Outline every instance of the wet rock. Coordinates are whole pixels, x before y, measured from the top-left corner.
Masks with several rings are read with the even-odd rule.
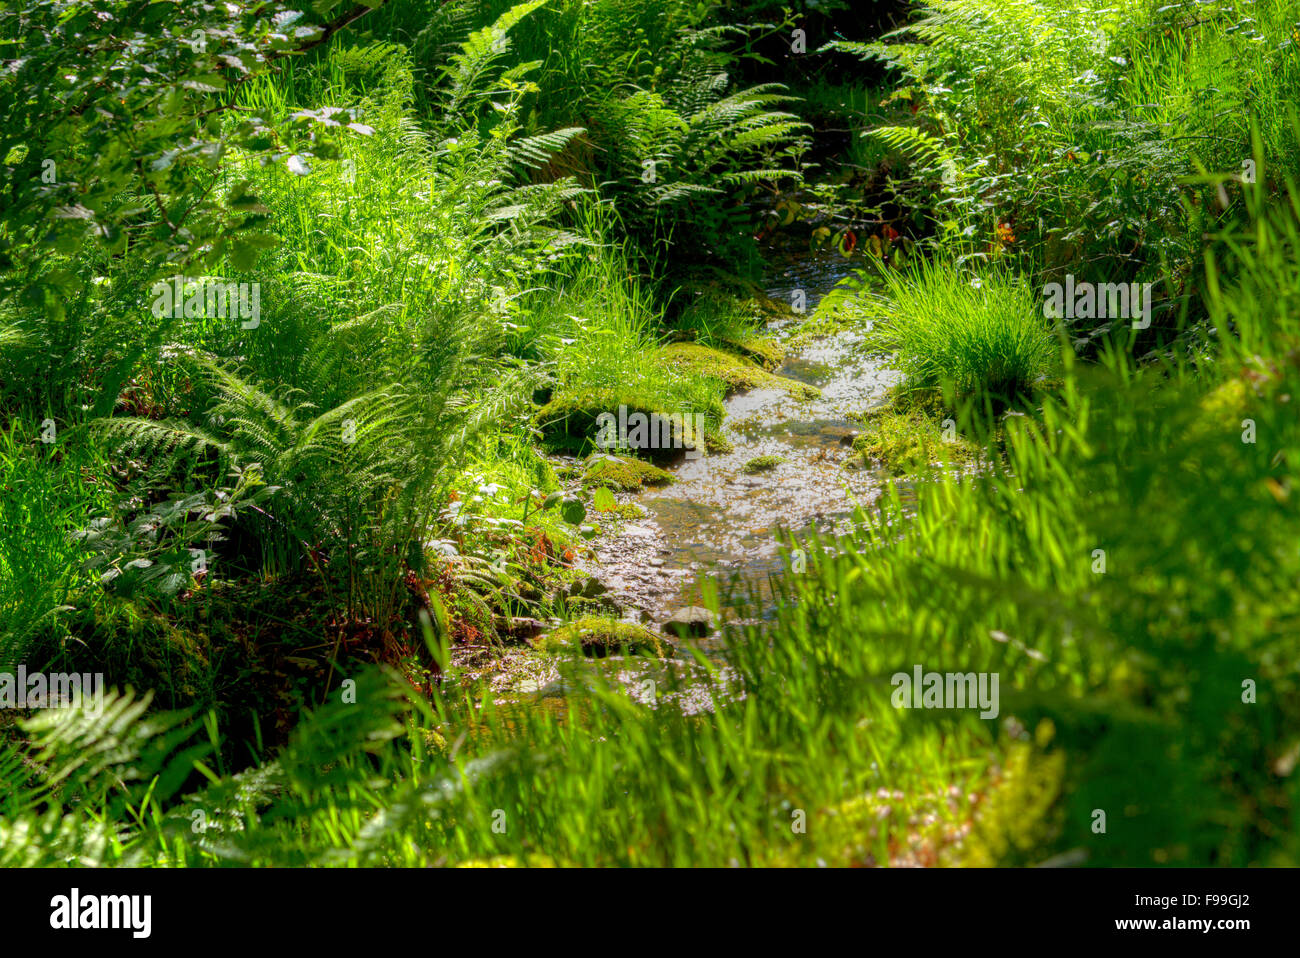
[[[622,605],[612,596],[607,594],[595,597],[571,596],[565,600],[565,604],[570,613],[574,615],[593,614],[605,614],[617,616],[622,614]]]
[[[494,623],[499,633],[516,639],[531,640],[546,630],[547,626],[537,619],[528,617],[518,617],[494,616]]]
[[[850,426],[841,426],[831,425],[825,427],[820,430],[820,434],[837,440],[841,444],[850,446],[860,433],[860,431]]]
[[[684,637],[688,636],[701,637],[711,634],[714,630],[714,615],[707,609],[696,606],[690,606],[676,610],[662,625],[664,631]]]

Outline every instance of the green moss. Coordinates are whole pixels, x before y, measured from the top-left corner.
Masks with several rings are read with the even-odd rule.
[[[547,651],[561,651],[567,649],[580,648],[583,654],[592,657],[604,657],[608,655],[642,655],[663,658],[672,656],[674,651],[668,639],[638,624],[593,616],[587,616],[561,626],[537,640],[537,648]]]
[[[1061,829],[1060,797],[1064,780],[1065,754],[1059,750],[1048,751],[1043,747],[1054,732],[1051,721],[1043,720],[1035,733],[1036,743],[1018,742],[1012,745],[997,771],[995,782],[984,801],[966,840],[949,863],[965,867],[1024,867],[1039,863],[1042,849],[1051,847]]]
[[[567,615],[582,617],[615,616],[621,614],[621,610],[616,600],[610,594],[592,597],[584,596],[568,596],[562,601]]]
[[[956,433],[955,422],[944,413],[936,398],[927,394],[898,393],[890,403],[859,418],[864,427],[864,432],[853,441],[854,449],[862,453],[867,463],[878,463],[896,474],[927,472],[936,463],[944,461],[959,465],[977,463],[981,449]]]
[[[599,430],[598,421],[602,413],[616,414],[622,405],[628,417],[638,413],[648,417],[680,413],[685,416],[702,415],[706,424],[720,423],[725,414],[721,392],[704,378],[704,374],[682,368],[685,373],[699,377],[699,387],[695,389],[696,400],[685,408],[670,397],[650,395],[634,388],[622,389],[599,388],[560,391],[534,414],[534,423],[543,433],[546,446],[552,450],[579,453],[591,450]],[[653,458],[669,460],[681,454],[681,448],[645,449]]]
[[[761,388],[781,388],[796,398],[805,399],[815,398],[821,394],[815,387],[790,379],[778,376],[743,358],[725,352],[695,343],[675,343],[663,349],[664,357],[673,364],[697,374],[723,381],[729,394],[736,391]]]
[[[1250,403],[1255,397],[1251,389],[1244,380],[1235,378],[1226,381],[1206,394],[1200,401],[1200,407],[1208,419],[1214,421],[1215,425],[1226,422],[1235,427],[1248,410]]]
[[[715,431],[706,430],[705,439],[706,452],[711,453],[727,454],[733,451],[734,447],[730,440],[720,433]]]
[[[767,371],[773,371],[779,367],[786,354],[786,348],[770,337],[757,335],[738,339],[725,338],[720,341],[726,348],[756,363]]]
[[[646,515],[646,510],[635,503],[629,502],[625,503],[620,503],[613,511],[613,515],[624,520],[634,520],[642,518]]]
[[[778,465],[786,461],[785,457],[774,455],[763,455],[754,458],[745,463],[741,470],[746,474],[751,475],[773,469]]]
[[[607,454],[598,454],[589,459],[583,477],[583,484],[587,486],[601,485],[620,491],[637,491],[643,487],[670,484],[675,480],[672,474],[651,464],[638,459]]]

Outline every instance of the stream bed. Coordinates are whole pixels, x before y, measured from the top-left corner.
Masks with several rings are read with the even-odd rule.
[[[877,406],[899,375],[880,360],[859,351],[860,333],[840,332],[789,352],[777,374],[820,388],[818,399],[797,400],[775,387],[737,393],[726,400],[723,433],[734,449],[671,465],[675,483],[619,498],[640,504],[646,516],[627,523],[619,535],[598,540],[588,569],[636,616],[659,623],[678,608],[702,604],[704,582],[715,579],[720,592],[769,594],[771,577],[785,574],[779,550],[787,534],[840,531],[857,506],[871,503],[879,491],[880,477],[863,465],[850,444],[861,428],[847,416]],[[772,272],[767,285],[769,296],[789,302],[793,290],[804,289],[809,313],[843,275],[843,259],[831,256],[788,260]],[[758,456],[775,456],[785,460],[770,469],[749,476],[742,467]],[[769,333],[783,341],[799,326],[794,320],[769,325]]]
[[[881,478],[851,446],[861,427],[849,417],[880,404],[900,374],[858,347],[862,334],[844,330],[790,350],[776,374],[817,387],[822,393],[817,399],[796,399],[778,387],[739,392],[726,399],[723,433],[733,450],[680,461],[668,468],[676,482],[617,496],[621,502],[636,502],[645,514],[592,543],[592,555],[578,563],[634,622],[661,624],[680,608],[705,605],[706,583],[716,585],[724,621],[743,622],[748,598],[758,598],[768,616],[772,582],[787,573],[780,550],[788,538],[816,530],[825,536],[844,531],[857,507],[870,505],[880,492]],[[565,710],[567,690],[597,670],[619,683],[630,696],[655,708],[672,701],[685,714],[709,713],[721,699],[744,696],[740,681],[724,660],[720,633],[691,641],[718,667],[711,678],[692,661],[617,656],[583,662],[522,655],[494,680],[494,687],[511,699],[522,694],[528,706]],[[832,254],[821,258],[788,257],[769,273],[768,296],[789,302],[794,289],[804,290],[809,313],[844,274],[844,261]],[[771,469],[749,476],[743,466],[758,456],[777,456],[785,460]],[[801,323],[799,319],[771,323],[767,331],[779,341],[789,340]]]

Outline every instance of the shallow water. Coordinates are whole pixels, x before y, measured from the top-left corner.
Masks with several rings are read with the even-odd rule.
[[[857,504],[868,505],[879,491],[879,479],[850,448],[859,427],[846,416],[878,405],[898,374],[855,348],[861,337],[846,331],[816,342],[788,356],[777,373],[818,387],[823,393],[817,400],[795,400],[779,389],[759,389],[728,398],[723,431],[734,451],[685,460],[671,467],[676,483],[627,497],[643,506],[647,515],[625,526],[621,535],[596,541],[596,560],[590,568],[620,600],[660,621],[681,606],[702,604],[701,584],[712,578],[721,586],[750,585],[767,594],[771,577],[785,574],[780,548],[785,535],[841,530]],[[833,256],[783,261],[768,281],[769,296],[787,299],[795,288],[805,290],[809,310],[844,275],[843,260]],[[744,464],[763,454],[779,456],[786,460],[772,469],[752,476],[743,473]],[[780,339],[792,333],[795,323],[769,328]]]

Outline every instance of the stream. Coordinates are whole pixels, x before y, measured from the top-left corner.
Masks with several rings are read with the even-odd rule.
[[[777,387],[738,392],[726,400],[723,433],[734,449],[669,465],[676,482],[616,496],[621,503],[636,502],[645,514],[592,543],[592,555],[578,562],[584,572],[601,583],[629,619],[659,627],[678,609],[704,605],[707,586],[715,586],[724,621],[743,622],[751,598],[758,598],[766,616],[772,614],[772,584],[787,572],[780,550],[789,535],[798,539],[814,530],[826,536],[844,531],[857,507],[871,504],[881,489],[881,475],[865,466],[851,444],[861,427],[848,417],[878,405],[900,376],[881,359],[857,348],[861,333],[842,331],[790,350],[776,374],[818,387],[820,398],[799,401]],[[640,702],[657,707],[672,700],[686,715],[712,711],[718,698],[745,695],[722,653],[720,629],[711,637],[691,641],[720,668],[709,683],[691,662],[617,657],[575,665],[562,659],[521,656],[492,682],[497,690],[535,706],[564,710],[566,690],[593,669],[601,669]],[[766,287],[769,297],[788,302],[794,289],[805,291],[808,314],[847,272],[846,261],[832,253],[822,256],[773,257]],[[771,323],[766,331],[780,341],[789,340],[803,320],[798,317]],[[769,455],[785,459],[774,468],[750,476],[742,469],[752,458]]]
[[[737,393],[726,400],[723,432],[734,450],[682,461],[670,467],[675,483],[618,497],[641,505],[646,516],[627,523],[618,536],[599,540],[589,569],[638,619],[662,623],[676,608],[703,605],[705,582],[713,580],[722,596],[770,595],[772,578],[786,574],[779,550],[787,534],[840,532],[857,505],[868,505],[879,491],[880,477],[864,467],[850,445],[861,428],[847,416],[878,404],[899,375],[880,360],[856,349],[861,334],[840,332],[789,352],[776,374],[819,387],[821,398],[797,401],[781,389],[766,388]],[[832,253],[819,257],[786,258],[770,268],[766,286],[770,297],[790,303],[793,290],[804,289],[809,315],[825,293],[847,274],[846,261]],[[742,467],[757,456],[783,457],[776,467],[751,476]],[[767,331],[779,341],[788,339],[800,323],[794,319],[770,323]]]

